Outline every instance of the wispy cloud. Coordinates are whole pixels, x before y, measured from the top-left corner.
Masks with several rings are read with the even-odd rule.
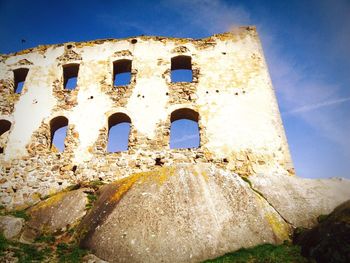
[[[314,50],[307,50],[313,53],[308,57],[297,57],[293,56],[293,52],[287,50],[287,47],[281,46],[282,40],[278,37],[279,31],[278,25],[270,24],[263,20],[258,26],[260,35],[263,40],[264,49],[274,86],[276,89],[280,107],[283,113],[284,121],[288,121],[288,116],[293,115],[293,117],[298,119],[314,129],[315,133],[337,144],[339,148],[346,156],[350,157],[350,142],[349,138],[350,124],[350,118],[348,118],[346,112],[350,112],[350,105],[346,102],[350,101],[350,93],[346,86],[349,85],[350,78],[337,79],[335,75],[338,72],[331,72],[332,67],[327,67],[329,62],[333,60],[336,63],[342,61],[347,57],[350,62],[349,51],[339,53],[343,44],[340,44],[333,39],[341,39],[348,43],[347,37],[343,37],[343,30],[336,30],[340,25],[341,18],[338,17],[330,22],[334,31],[330,41],[320,42],[322,31],[320,31],[318,36],[310,34],[305,41],[310,43]],[[322,1],[327,3],[320,6],[315,2],[316,12],[324,14],[332,9],[331,13],[339,9],[339,6],[335,5],[330,1]],[[341,0],[342,4],[344,10],[349,10],[350,5]],[[350,66],[349,61],[348,64],[342,64],[336,65],[340,68]],[[320,58],[318,62],[306,60],[309,58],[315,59]],[[296,35],[293,37],[300,37],[304,39],[304,34]],[[339,17],[343,16],[344,12],[339,12]]]
[[[198,139],[198,134],[192,134],[188,135],[185,135],[181,137],[174,139],[172,141],[173,145],[175,142],[176,144],[179,143],[185,142],[190,140],[197,139]]]
[[[250,17],[250,13],[242,7],[236,4],[230,4],[226,2],[218,0],[190,0],[192,1],[184,0],[164,0],[163,4],[170,6],[173,10],[177,10],[180,17],[186,23],[190,26],[187,27],[195,31],[201,30],[209,34],[218,33],[230,30],[231,27],[244,24],[249,24],[251,20]]]
[[[281,113],[285,115],[291,114],[302,113],[315,110],[326,107],[339,104],[350,101],[350,97],[346,97],[348,98],[335,99],[309,105],[307,105],[290,110],[286,112]]]
[[[349,0],[325,1],[310,0],[307,6],[312,7],[313,12],[317,16],[306,16],[310,19],[320,16],[324,17],[317,22],[317,27],[309,25],[302,26],[305,21],[316,22],[311,20],[300,19],[288,26],[288,31],[297,45],[290,44],[283,38],[287,29],[278,20],[278,14],[273,14],[267,8],[259,13],[264,6],[255,4],[253,14],[246,8],[231,1],[217,0],[161,0],[157,5],[153,15],[161,16],[165,11],[175,18],[171,21],[153,18],[152,23],[144,23],[130,19],[121,19],[112,15],[103,15],[99,19],[118,30],[122,28],[130,28],[145,34],[159,35],[169,35],[183,37],[196,37],[228,31],[238,25],[256,24],[262,41],[269,68],[280,106],[285,121],[289,121],[288,116],[292,115],[296,119],[313,128],[316,133],[334,142],[350,156],[350,142],[348,134],[350,130],[350,120],[345,112],[350,110],[348,103],[350,96],[350,92],[345,86],[350,84],[350,78],[347,71],[350,66],[350,51],[348,47],[350,43],[350,20],[350,4]],[[343,79],[335,78],[332,68],[343,72]],[[191,138],[176,138],[177,143]]]
[[[329,26],[328,31],[324,32],[318,27],[316,33],[310,26],[306,35],[301,26],[293,28],[293,37],[298,38],[299,48],[305,48],[302,44],[307,43],[311,53],[303,52],[308,55],[300,58],[300,50],[290,51],[286,45],[286,41],[280,37],[287,30],[274,20],[270,20],[264,15],[258,20],[250,14],[248,10],[233,4],[229,4],[223,0],[199,1],[170,0],[165,2],[178,12],[182,20],[188,23],[189,27],[194,27],[193,31],[198,30],[205,31],[208,35],[228,30],[237,25],[256,24],[262,41],[273,83],[277,93],[280,107],[286,118],[290,113],[300,121],[313,128],[316,133],[334,142],[346,155],[350,157],[350,142],[349,138],[350,124],[350,118],[345,114],[349,109],[348,104],[350,92],[345,87],[344,81],[350,82],[350,78],[338,80],[333,76],[333,72],[328,71],[332,68],[327,68],[327,63],[332,63],[346,73],[347,63],[343,69],[337,63],[349,60],[350,49],[348,48],[350,41],[349,27],[345,27],[350,18],[347,14],[350,9],[350,3],[346,0],[339,0],[336,5],[333,1],[327,0],[320,2],[313,0],[314,12],[328,17],[324,20],[329,22],[324,27]],[[330,31],[333,36],[327,36]]]

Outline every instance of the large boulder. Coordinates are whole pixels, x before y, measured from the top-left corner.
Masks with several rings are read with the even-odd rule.
[[[82,246],[89,249],[100,258],[112,262],[196,262],[215,257],[240,248],[253,246],[263,243],[279,243],[289,238],[290,227],[271,206],[244,181],[238,176],[217,168],[208,164],[196,165],[180,165],[173,167],[164,167],[148,172],[140,173],[108,185],[102,188],[100,196],[93,208],[81,223],[79,231],[84,237],[81,242]]]
[[[272,174],[268,176],[260,176],[258,175],[249,177],[249,179],[252,183],[252,187],[260,192],[268,201],[283,217],[286,221],[297,227],[304,227],[309,228],[313,226],[317,223],[317,216],[324,214],[328,214],[338,205],[350,199],[350,180],[341,178],[321,179],[306,179],[294,176],[290,176],[286,174]]]
[[[42,234],[51,234],[60,231],[64,231],[77,224],[80,219],[86,214],[86,206],[88,202],[86,191],[88,190],[84,188],[67,192],[61,192],[45,200],[30,208],[27,212],[30,216],[30,220],[26,224],[23,232],[21,236],[21,241],[25,243],[30,243],[38,236]]]

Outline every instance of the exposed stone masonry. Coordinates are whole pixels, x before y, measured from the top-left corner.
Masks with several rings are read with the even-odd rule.
[[[7,207],[25,207],[72,184],[93,180],[113,181],[137,172],[148,170],[155,166],[169,165],[179,163],[211,163],[243,176],[262,173],[267,174],[282,170],[294,175],[293,168],[278,108],[255,27],[243,27],[234,33],[226,33],[199,40],[141,36],[136,38],[99,40],[88,42],[41,46],[11,54],[0,56],[0,119],[9,120],[12,124],[10,130],[0,134],[0,141],[4,146],[4,153],[0,153],[0,202]],[[200,138],[200,147],[196,149],[169,149],[171,113],[178,109],[186,109],[197,112]],[[107,153],[108,117],[117,112],[125,114],[131,119],[128,150],[123,152]],[[50,120],[62,115],[69,120],[64,152],[58,152],[51,146]],[[171,57],[186,56],[191,58],[192,82],[171,83]],[[131,80],[129,85],[115,87],[113,83],[113,61],[131,60]],[[77,87],[73,90],[64,89],[63,65],[79,64]],[[19,68],[29,69],[21,95],[14,92],[14,70]]]

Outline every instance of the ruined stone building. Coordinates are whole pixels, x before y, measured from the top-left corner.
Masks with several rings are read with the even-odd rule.
[[[190,39],[143,36],[123,39],[111,39],[42,46],[0,56],[0,181],[1,185],[0,202],[9,207],[25,206],[77,182],[96,180],[111,181],[126,177],[132,173],[147,170],[157,165],[170,165],[176,163],[211,163],[243,176],[262,174],[266,176],[275,171],[293,175],[292,163],[274,92],[258,36],[255,27],[242,27],[237,32],[220,34],[203,39]],[[200,141],[198,148],[171,149],[169,145],[171,123],[181,119],[187,119],[197,122]],[[126,151],[112,152],[107,151],[109,129],[115,125],[126,122],[130,124],[128,147]],[[60,151],[51,145],[55,131],[64,126],[68,127],[64,142],[64,150]],[[180,69],[191,70],[192,80],[175,82],[171,78],[172,72]],[[131,77],[125,85],[115,85],[115,79],[118,74],[129,72]],[[69,88],[67,82],[76,77],[76,86]]]

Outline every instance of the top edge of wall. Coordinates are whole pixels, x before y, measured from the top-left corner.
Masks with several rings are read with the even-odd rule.
[[[89,41],[77,42],[69,42],[57,44],[43,45],[39,45],[35,47],[26,49],[11,53],[5,54],[0,54],[0,58],[5,59],[12,56],[22,55],[35,52],[44,53],[50,48],[72,45],[76,48],[82,48],[86,46],[97,45],[102,44],[106,42],[110,42],[129,41],[134,44],[132,41],[136,39],[137,40],[149,41],[151,40],[163,42],[164,41],[171,41],[175,42],[179,44],[187,42],[195,42],[193,43],[204,41],[208,42],[218,40],[228,40],[235,37],[239,36],[252,35],[257,35],[256,26],[238,26],[230,29],[230,31],[222,33],[212,35],[208,37],[195,39],[196,38],[179,38],[175,37],[155,36],[147,36],[143,35],[139,36],[133,36],[125,38],[114,38],[98,39]]]

